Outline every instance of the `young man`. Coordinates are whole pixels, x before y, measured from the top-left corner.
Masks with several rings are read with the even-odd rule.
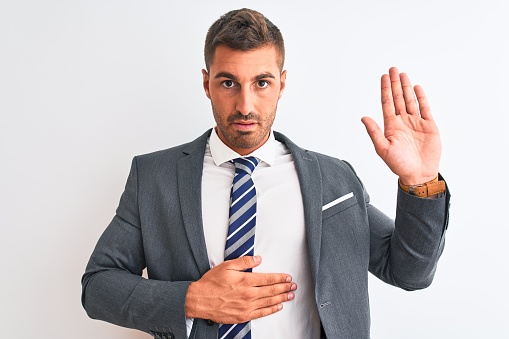
[[[160,338],[369,338],[368,271],[386,282],[408,290],[426,288],[431,282],[443,247],[448,218],[449,193],[438,171],[441,148],[439,133],[431,115],[423,90],[418,86],[412,87],[407,76],[392,68],[383,76],[381,85],[384,133],[370,117],[362,119],[379,155],[399,178],[396,223],[369,204],[369,196],[350,165],[343,161],[299,148],[282,134],[272,131],[278,101],[285,89],[284,44],[279,29],[257,11],[242,9],[228,12],[210,27],[205,44],[206,70],[202,70],[205,93],[211,102],[216,126],[190,143],[134,158],[130,174],[116,214],[95,248],[82,280],[83,289],[82,302],[90,317],[148,332]],[[140,277],[146,267],[149,279]]]

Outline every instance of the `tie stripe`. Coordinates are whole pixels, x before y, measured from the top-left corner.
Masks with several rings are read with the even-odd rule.
[[[219,336],[218,334],[219,339],[251,339],[251,334],[250,329],[251,331],[250,321],[245,323],[239,324],[225,325],[221,325],[219,329]]]
[[[256,219],[256,190],[251,175],[258,164],[258,159],[254,157],[248,157],[234,159],[235,169],[235,174],[231,191],[228,234],[225,247],[225,260],[229,260],[241,257],[247,255],[254,256],[254,246]],[[251,326],[250,322],[239,324],[222,324],[219,328],[219,339],[251,339]],[[245,272],[250,272],[253,270],[249,269]]]

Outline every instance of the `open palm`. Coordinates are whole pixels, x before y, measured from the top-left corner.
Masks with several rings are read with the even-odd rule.
[[[404,73],[399,73],[396,67],[391,67],[388,74],[383,75],[381,81],[381,95],[384,126],[383,132],[375,121],[368,117],[363,117],[362,120],[378,154],[393,172],[398,175],[402,183],[409,185],[420,184],[431,180],[437,176],[441,152],[441,143],[438,129],[434,121],[423,89],[419,86],[412,87],[408,76]]]

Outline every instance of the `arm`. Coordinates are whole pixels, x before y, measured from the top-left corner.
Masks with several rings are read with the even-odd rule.
[[[385,281],[406,289],[416,289],[426,287],[431,283],[438,259],[444,247],[444,233],[448,223],[449,192],[433,199],[423,199],[412,196],[398,188],[397,210],[394,230],[390,220],[373,207],[368,205],[368,212],[371,231],[371,250],[370,271]],[[362,120],[378,154],[404,185],[419,185],[430,181],[437,177],[441,152],[441,145],[439,131],[434,121],[424,92],[420,86],[412,87],[408,76],[393,67],[381,78],[381,96],[384,124],[384,132],[370,117],[364,117]]]
[[[398,195],[396,211],[396,219],[392,220],[374,207],[368,203],[367,205],[370,230],[370,252],[369,271],[385,282],[407,290],[415,290],[428,287],[432,282],[440,256],[444,248],[445,240],[445,233],[448,222],[448,213],[450,195],[448,191],[437,199],[424,199],[412,196],[398,188]]]
[[[179,281],[173,282],[141,278],[142,271],[145,267],[145,257],[137,199],[138,188],[136,157],[133,162],[127,183],[115,216],[99,240],[92,254],[82,279],[82,303],[90,318],[103,320],[120,326],[138,329],[147,332],[172,332],[177,338],[186,337],[185,314],[185,297],[190,281]]]

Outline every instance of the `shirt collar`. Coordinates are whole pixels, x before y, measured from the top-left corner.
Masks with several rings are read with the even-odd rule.
[[[234,151],[225,144],[223,142],[218,136],[215,128],[213,128],[209,140],[209,144],[212,157],[214,162],[217,167],[224,163],[236,158],[243,157]],[[247,156],[254,156],[256,157],[270,166],[274,164],[276,156],[277,142],[271,130],[268,140],[260,147]]]

